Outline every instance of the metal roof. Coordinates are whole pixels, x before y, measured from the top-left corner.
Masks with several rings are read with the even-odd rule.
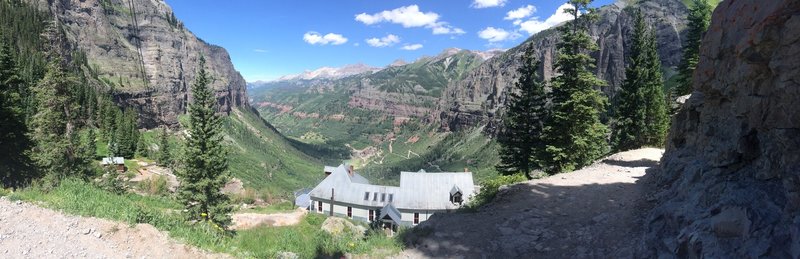
[[[390,204],[388,204],[382,208],[379,217],[379,219],[383,219],[388,215],[392,220],[393,221],[398,224],[401,223],[401,214],[395,207]]]
[[[124,158],[122,157],[115,157],[111,158],[107,157],[102,159],[101,165],[117,164],[116,165],[124,164]]]
[[[398,209],[439,210],[455,209],[460,206],[449,201],[450,191],[454,186],[461,190],[465,198],[473,194],[474,188],[472,173],[468,172],[450,173],[427,173],[401,172],[400,186],[391,186],[375,185],[358,182],[356,175],[350,177],[345,166],[340,165],[311,191],[310,196],[317,198],[331,200],[332,189],[334,195],[333,200],[358,205],[374,207],[383,207],[389,203]]]

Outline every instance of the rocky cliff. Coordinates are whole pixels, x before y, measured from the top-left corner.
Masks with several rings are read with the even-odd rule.
[[[34,4],[53,13],[65,30],[68,40],[87,55],[92,71],[106,84],[114,89],[115,101],[123,106],[137,109],[140,115],[139,122],[142,127],[154,127],[160,125],[178,125],[177,116],[185,112],[188,102],[191,98],[191,87],[201,54],[207,61],[207,69],[214,79],[212,85],[218,98],[220,112],[229,113],[234,106],[247,106],[246,84],[241,75],[235,70],[225,49],[207,43],[196,37],[176,19],[170,7],[163,0],[29,0]]]
[[[650,213],[645,248],[648,257],[670,258],[800,258],[800,113],[796,112],[800,104],[800,1],[791,0],[755,1],[725,0],[713,12],[711,25],[702,43],[701,58],[693,79],[695,91],[674,119],[658,180],[665,189],[659,195],[658,206]]]
[[[453,130],[478,125],[488,124],[487,130],[492,131],[494,126],[499,119],[497,115],[502,109],[506,98],[508,88],[512,86],[519,76],[516,70],[521,64],[522,54],[529,48],[533,48],[542,64],[540,73],[546,80],[554,76],[553,68],[556,55],[556,47],[560,34],[555,28],[537,33],[521,45],[511,49],[504,54],[489,60],[466,75],[463,80],[450,84],[444,91],[438,108],[443,129]],[[599,11],[600,18],[590,30],[590,34],[597,40],[600,50],[592,54],[597,60],[597,75],[609,83],[602,91],[613,97],[624,79],[628,39],[631,38],[633,22],[630,9],[638,9],[642,11],[646,20],[656,30],[659,53],[663,66],[668,72],[678,65],[681,55],[681,45],[683,32],[686,26],[687,7],[679,0],[643,0],[629,6],[625,1],[618,1],[611,5],[602,7]]]

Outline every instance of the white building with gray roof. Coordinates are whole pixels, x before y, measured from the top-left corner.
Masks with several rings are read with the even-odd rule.
[[[310,200],[310,210],[321,214],[341,216],[356,220],[371,221],[376,217],[393,226],[402,225],[415,225],[426,220],[433,214],[452,211],[459,208],[475,191],[472,173],[468,172],[452,172],[428,173],[422,170],[418,172],[401,172],[400,186],[371,185],[368,180],[344,165],[338,167],[325,167],[326,178],[308,193]],[[380,215],[375,214],[380,210]]]

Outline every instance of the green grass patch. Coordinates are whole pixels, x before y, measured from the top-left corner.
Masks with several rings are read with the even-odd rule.
[[[351,236],[332,236],[321,230],[321,225],[326,217],[316,214],[308,214],[299,225],[283,227],[263,227],[235,232],[233,235],[224,235],[203,223],[193,225],[186,222],[180,213],[181,206],[169,197],[143,196],[133,194],[115,195],[84,181],[76,179],[66,179],[57,187],[46,193],[33,187],[10,194],[12,200],[40,201],[47,207],[77,215],[97,217],[121,221],[131,224],[144,223],[150,224],[162,231],[168,232],[171,237],[210,251],[227,253],[243,258],[275,258],[278,252],[285,251],[296,253],[302,258],[340,255],[345,253],[358,254],[369,254],[373,253],[392,254],[400,251],[402,246],[399,241],[384,236],[374,235],[363,238],[355,238]]]

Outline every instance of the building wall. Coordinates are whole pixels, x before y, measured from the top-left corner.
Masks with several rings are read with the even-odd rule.
[[[374,210],[374,216],[378,218],[377,211],[383,207],[371,207],[338,202],[334,202],[333,211],[335,216],[347,218],[347,208],[349,205],[352,209],[351,211],[352,219],[365,222],[369,222],[369,210]],[[401,220],[400,225],[409,226],[413,226],[414,213],[419,213],[419,221],[420,223],[429,219],[434,213],[445,213],[448,211],[422,210],[416,210],[400,209],[401,215]],[[312,212],[327,215],[329,215],[331,202],[328,200],[322,200],[312,197]],[[322,201],[322,212],[318,211],[319,201]]]

